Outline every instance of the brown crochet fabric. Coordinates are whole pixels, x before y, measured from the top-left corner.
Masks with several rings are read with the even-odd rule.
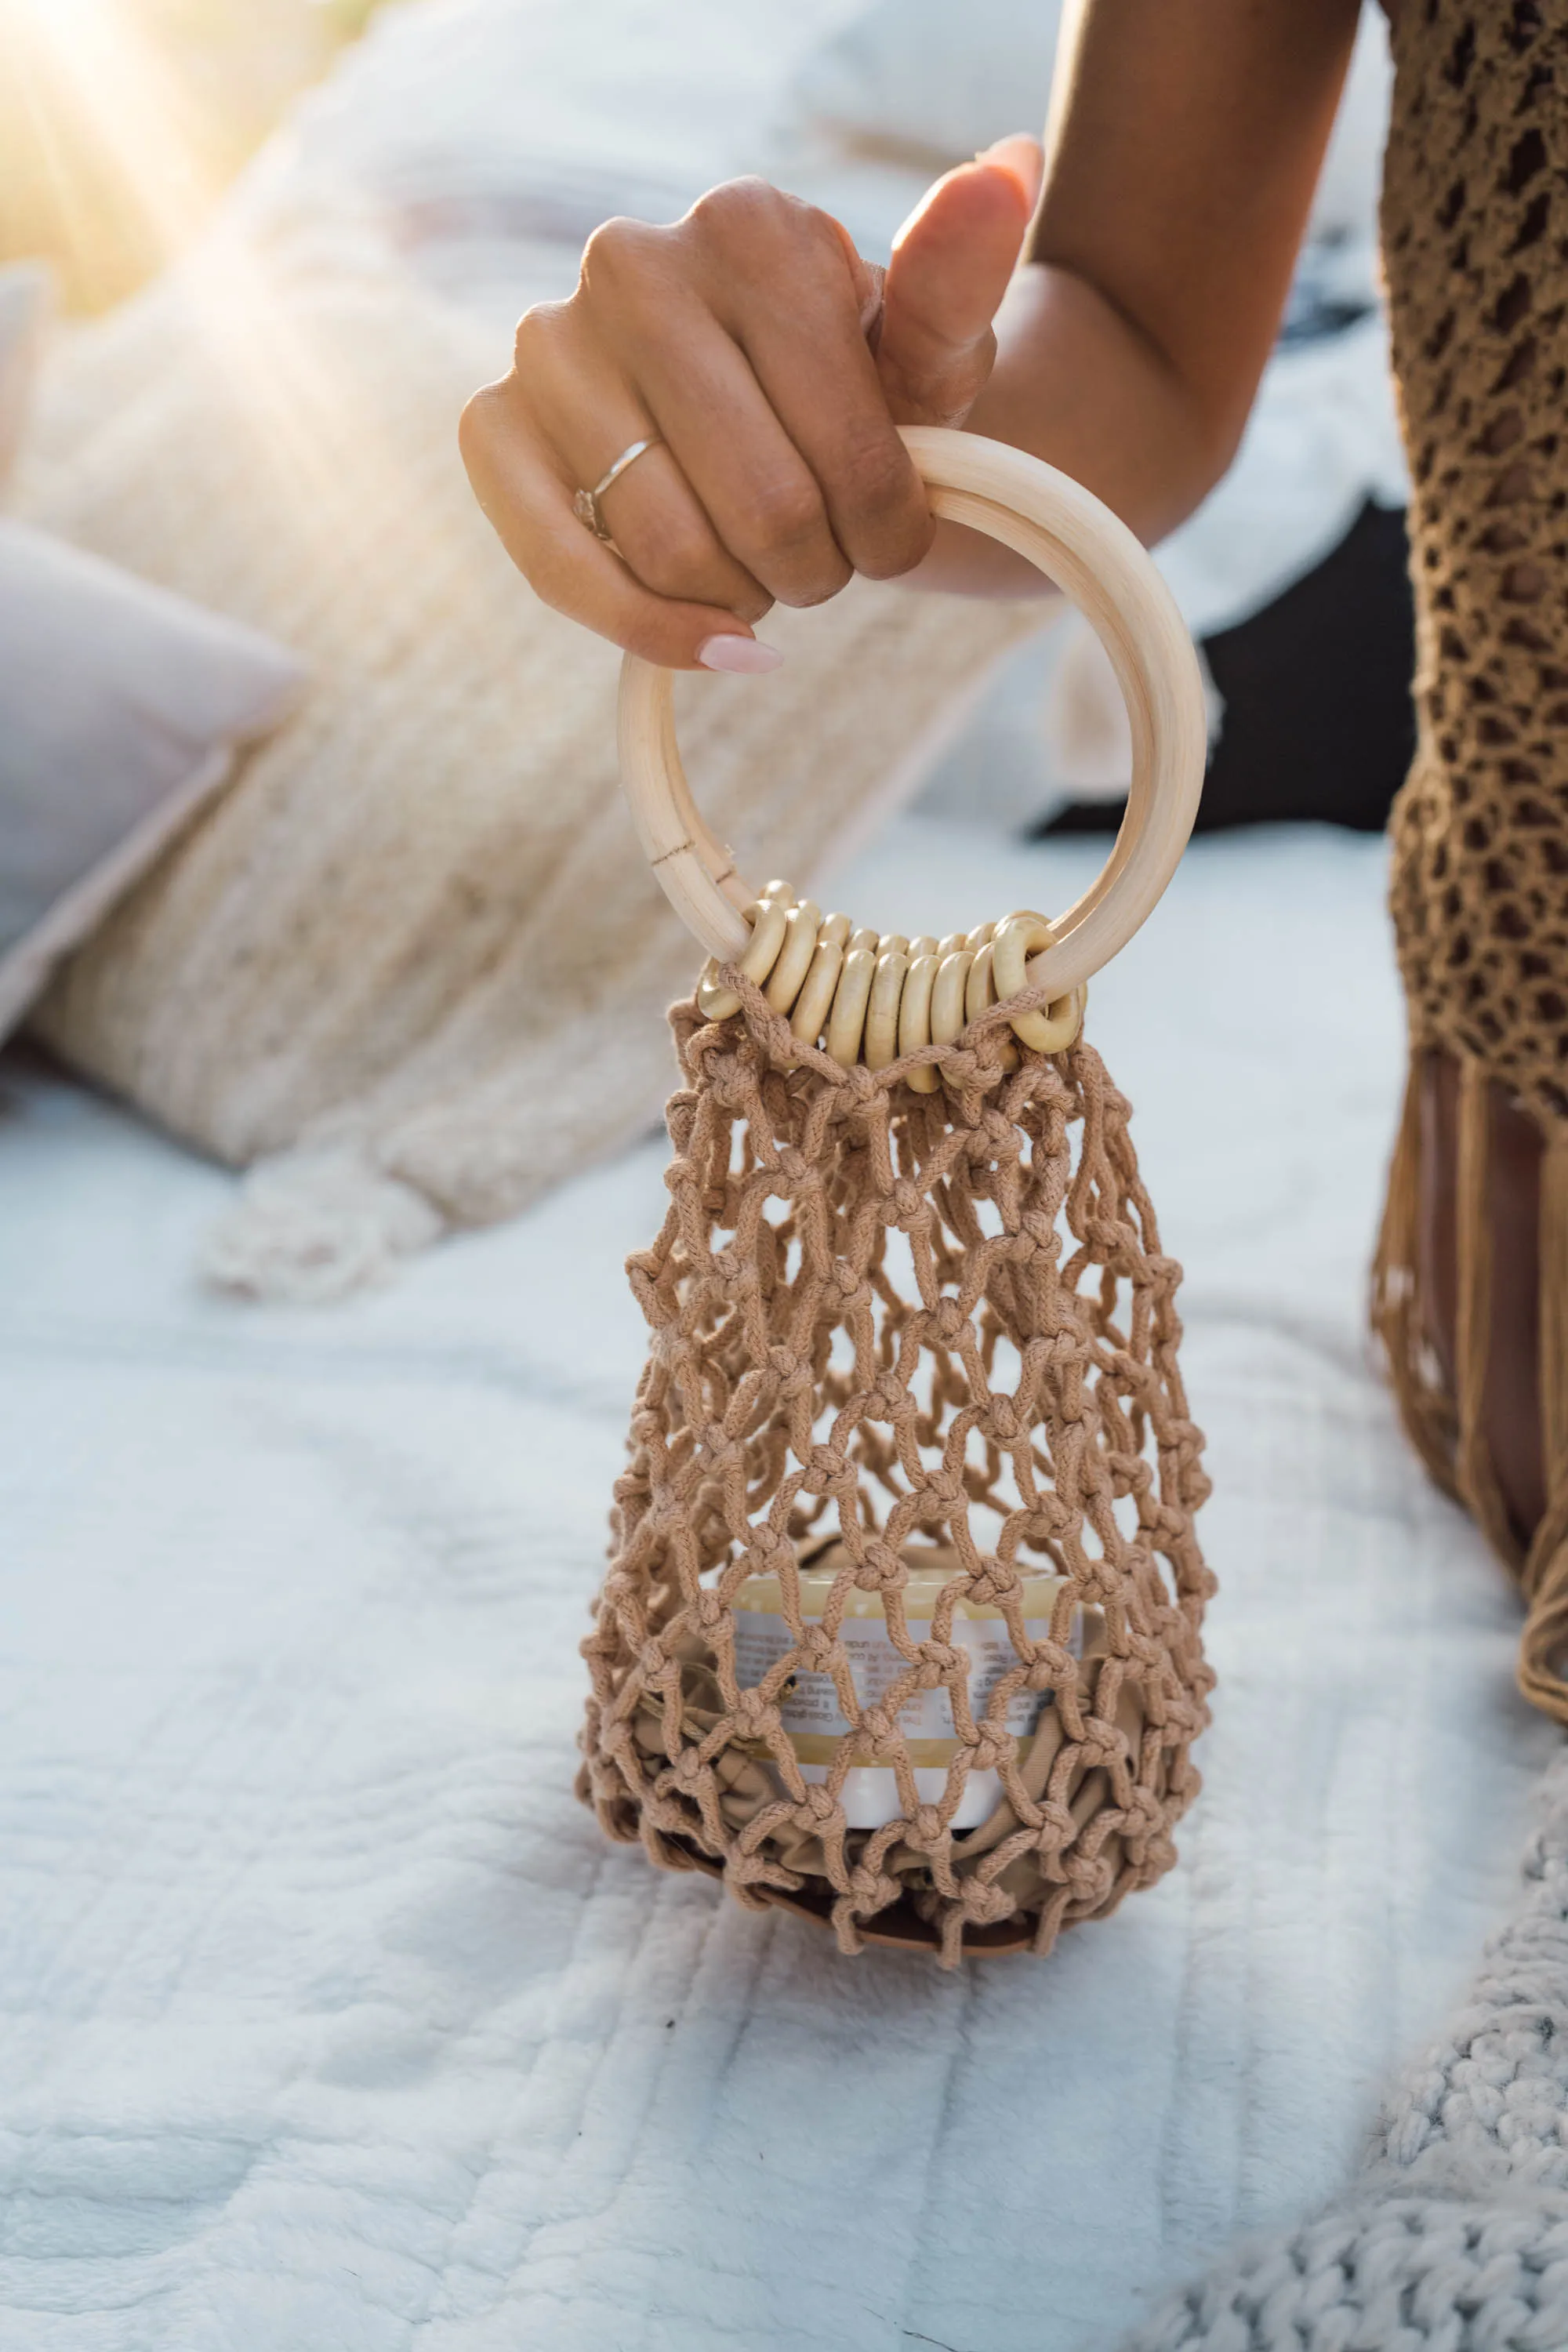
[[[658,1242],[628,1267],[653,1335],[616,1504],[614,1554],[584,1652],[593,1671],[580,1789],[612,1837],[641,1840],[657,1863],[715,1870],[748,1906],[780,1901],[831,1922],[846,1952],[870,1937],[932,1946],[950,1966],[966,1950],[1048,1949],[1064,1925],[1105,1913],[1171,1865],[1173,1827],[1199,1784],[1187,1751],[1208,1717],[1200,1622],[1211,1584],[1192,1521],[1207,1487],[1176,1361],[1178,1265],[1163,1255],[1127,1128],[1128,1110],[1089,1045],[1002,1071],[1004,1013],[981,1015],[959,1041],[871,1073],[801,1045],[757,991],[726,969],[743,1011],[711,1024],[689,1002],[671,1013],[686,1084],[669,1106],[671,1207]],[[847,1722],[825,1784],[803,1780],[778,1706],[795,1669],[834,1675]],[[736,1677],[732,1605],[744,1580],[762,1570],[779,1574],[794,1646],[751,1688]],[[852,1588],[881,1593],[889,1632],[908,1668],[875,1706],[861,1705],[837,1631]],[[898,1715],[908,1697],[942,1685],[960,1741],[941,1802],[919,1802]],[[949,1638],[957,1594],[1002,1609],[1016,1657],[977,1719],[969,1710],[964,1649]],[[901,1817],[874,1830],[848,1828],[838,1799],[853,1754],[897,1771]],[[915,1639],[900,1601],[911,1555],[953,1563],[928,1640]],[[801,1617],[797,1566],[837,1538],[833,1598],[820,1622]],[[950,1826],[970,1770],[999,1770],[1005,1801],[967,1834]],[[1064,1578],[1047,1640],[1025,1633],[1018,1580],[1033,1571]],[[1004,1727],[1010,1698],[1044,1694],[1037,1727],[1022,1750]],[[937,1062],[947,1085],[928,1096],[903,1083],[909,1068]]]
[[[1396,369],[1413,485],[1410,523],[1417,614],[1417,757],[1394,812],[1392,903],[1410,1013],[1413,1074],[1377,1263],[1374,1310],[1411,1431],[1437,1478],[1468,1505],[1521,1577],[1530,1603],[1521,1681],[1530,1697],[1568,1721],[1559,1656],[1568,1624],[1568,1186],[1563,1175],[1568,1078],[1568,0],[1405,0],[1394,26],[1395,90],[1384,177],[1384,234]],[[1490,1091],[1528,1109],[1545,1135],[1540,1187],[1539,1365],[1546,1510],[1534,1532],[1511,1525],[1485,1434],[1483,1408],[1493,1332],[1489,1164],[1495,1140]],[[1421,1241],[1445,1176],[1434,1162],[1433,1122],[1421,1117],[1422,1061],[1439,1050],[1460,1063],[1456,1210],[1441,1254]],[[1439,1288],[1455,1299],[1454,1379],[1441,1363]]]
[[[1416,0],[1401,13],[1395,116],[1385,164],[1384,247],[1393,310],[1394,349],[1414,487],[1410,516],[1417,599],[1419,749],[1395,816],[1394,905],[1403,968],[1418,1041],[1476,1056],[1545,1116],[1568,1115],[1568,7],[1544,0]]]

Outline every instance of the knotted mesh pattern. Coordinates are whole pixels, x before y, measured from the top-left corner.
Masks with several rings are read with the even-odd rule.
[[[613,1555],[584,1652],[593,1671],[581,1788],[612,1837],[641,1840],[658,1863],[716,1870],[745,1905],[781,1901],[831,1920],[846,1951],[872,1936],[933,1945],[950,1964],[966,1948],[1048,1948],[1064,1924],[1105,1913],[1172,1864],[1172,1829],[1199,1784],[1188,1748],[1208,1716],[1200,1621],[1211,1585],[1192,1518],[1207,1488],[1177,1366],[1179,1265],[1163,1254],[1128,1131],[1128,1108],[1089,1045],[1002,1071],[1001,1015],[971,1024],[964,1042],[873,1073],[803,1046],[747,982],[741,1014],[709,1024],[690,1002],[671,1012],[686,1086],[668,1105],[670,1208],[657,1243],[628,1267],[652,1335],[614,1513]],[[805,1781],[780,1718],[781,1693],[798,1670],[831,1675],[847,1723],[824,1781]],[[748,1577],[777,1575],[792,1647],[752,1685],[737,1675],[733,1604]],[[942,1685],[958,1740],[940,1801],[921,1801],[899,1716],[907,1699]],[[877,1593],[903,1669],[874,1704],[862,1704],[839,1631],[853,1590]],[[1003,1612],[1016,1661],[973,1712],[952,1612],[961,1593]],[[871,1830],[849,1828],[839,1796],[853,1759],[896,1774],[899,1817]],[[952,1568],[929,1625],[902,1610],[911,1551]],[[955,1832],[952,1820],[971,1771],[999,1773],[1003,1800],[980,1828]],[[1026,1632],[1019,1581],[1026,1573],[1063,1579],[1047,1635]],[[825,1612],[801,1615],[800,1563],[814,1553],[838,1564]],[[1008,1737],[1004,1718],[1020,1691],[1043,1701],[1032,1739]],[[914,1062],[937,1063],[945,1086],[929,1096],[904,1082]]]
[[[1382,218],[1395,367],[1412,485],[1409,518],[1417,621],[1417,756],[1394,811],[1392,906],[1411,1025],[1412,1076],[1393,1161],[1373,1283],[1373,1312],[1406,1426],[1436,1480],[1466,1504],[1520,1580],[1527,1603],[1520,1684],[1532,1702],[1568,1723],[1568,0],[1405,0],[1394,17],[1395,79]],[[1518,1108],[1541,1132],[1532,1313],[1515,1320],[1493,1232],[1503,1118]],[[1516,1522],[1488,1433],[1492,1382],[1533,1350],[1543,1510],[1533,1526]],[[1440,1060],[1458,1066],[1451,1144],[1439,1111]]]
[[[1413,487],[1409,514],[1417,617],[1417,756],[1394,815],[1394,912],[1415,1043],[1476,1057],[1542,1118],[1568,1116],[1568,641],[1563,585],[1568,561],[1568,310],[1563,286],[1568,225],[1568,8],[1553,0],[1405,0],[1395,21],[1396,95],[1385,166],[1383,228],[1395,363]]]

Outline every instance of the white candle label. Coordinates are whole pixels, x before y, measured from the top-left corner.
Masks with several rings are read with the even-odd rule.
[[[842,1711],[838,1690],[830,1674],[796,1667],[778,1698],[782,1723],[799,1756],[812,1761],[828,1763],[837,1742],[853,1727]],[[844,1617],[838,1633],[862,1711],[878,1705],[910,1667],[879,1615]],[[954,1611],[951,1642],[969,1654],[968,1697],[971,1715],[979,1724],[1001,1679],[1021,1664],[1004,1618],[967,1616]],[[915,1764],[947,1764],[957,1740],[949,1690],[940,1685],[908,1696],[899,1712],[898,1722]],[[736,1675],[742,1686],[755,1686],[795,1644],[786,1620],[777,1612],[737,1610],[733,1612]],[[1021,1740],[1032,1735],[1051,1693],[1016,1689],[1005,1702],[1005,1729]],[[1031,1642],[1049,1639],[1049,1619],[1026,1618],[1024,1630]],[[927,1626],[913,1620],[910,1637],[919,1642]]]

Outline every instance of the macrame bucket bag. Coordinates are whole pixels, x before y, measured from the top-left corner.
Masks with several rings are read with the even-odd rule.
[[[967,435],[921,429],[905,436],[937,512],[994,536],[1043,568],[1088,614],[1116,667],[1131,718],[1134,764],[1127,815],[1104,873],[1058,920],[1024,910],[942,940],[858,929],[776,883],[753,891],[699,815],[675,744],[670,674],[628,656],[620,695],[622,772],[649,863],[710,958],[694,998],[671,1011],[684,1084],[668,1104],[670,1208],[655,1244],[628,1265],[651,1334],[613,1516],[613,1553],[584,1650],[592,1675],[579,1787],[606,1831],[668,1867],[708,1871],[750,1908],[779,1904],[833,1927],[846,1953],[868,1940],[931,1948],[949,1966],[966,1953],[1047,1952],[1063,1926],[1107,1913],[1172,1864],[1172,1830],[1199,1785],[1189,1749],[1208,1717],[1200,1620],[1212,1585],[1194,1530],[1206,1483],[1178,1368],[1177,1264],[1163,1253],[1120,1097],[1082,1031],[1086,983],[1149,915],[1183,852],[1202,782],[1206,726],[1196,663],[1179,614],[1137,540],[1089,493],[1028,456]]]

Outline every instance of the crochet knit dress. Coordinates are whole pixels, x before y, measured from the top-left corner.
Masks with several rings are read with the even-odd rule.
[[[1467,1505],[1520,1577],[1529,1603],[1520,1682],[1533,1701],[1568,1721],[1562,1658],[1568,1637],[1568,0],[1405,0],[1394,25],[1395,93],[1384,180],[1384,239],[1404,428],[1413,482],[1410,524],[1417,620],[1417,755],[1394,812],[1392,902],[1410,1019],[1411,1074],[1376,1267],[1374,1309],[1409,1430],[1437,1480]]]

